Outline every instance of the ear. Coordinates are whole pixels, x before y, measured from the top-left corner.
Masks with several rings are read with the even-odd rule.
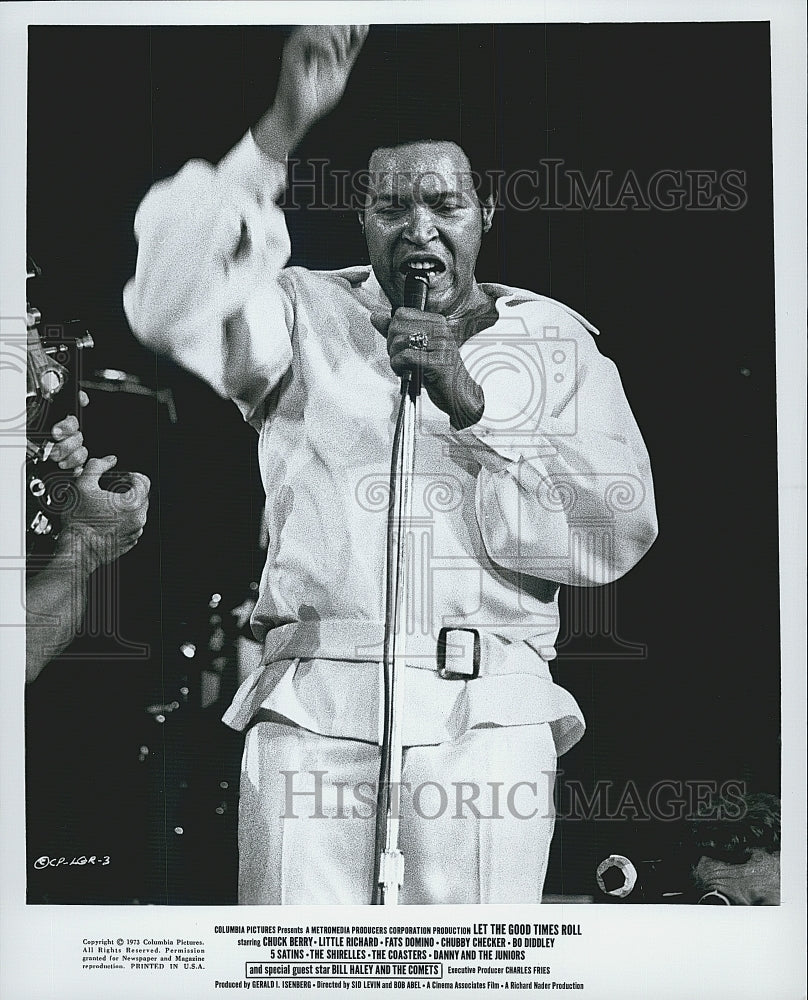
[[[487,233],[491,228],[495,210],[495,197],[493,193],[486,198],[480,200],[483,233]]]
[[[360,211],[357,211],[357,217],[360,227],[360,228],[364,235],[365,230],[364,213]]]

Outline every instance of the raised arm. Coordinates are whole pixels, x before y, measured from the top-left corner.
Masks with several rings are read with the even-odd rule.
[[[276,202],[286,183],[285,159],[315,121],[330,111],[339,100],[368,29],[348,26],[308,26],[296,29],[285,46],[275,101],[253,130],[215,167],[202,161],[191,161],[174,177],[154,184],[140,205],[134,223],[139,246],[136,273],[124,290],[124,309],[134,333],[146,345],[169,356],[208,382],[217,392],[236,401],[248,421],[253,418],[266,395],[284,374],[291,360],[292,305],[275,280],[288,259],[290,248],[284,217]]]

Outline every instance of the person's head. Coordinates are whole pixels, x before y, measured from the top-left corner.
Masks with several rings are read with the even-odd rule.
[[[477,293],[474,272],[482,236],[490,228],[494,211],[493,196],[481,197],[475,188],[469,161],[463,150],[453,142],[429,139],[410,141],[399,145],[377,148],[371,155],[369,166],[369,188],[364,209],[360,214],[371,263],[378,281],[394,308],[402,304],[404,283],[409,268],[428,275],[430,283],[427,306],[430,311],[452,316],[473,305]]]
[[[691,876],[694,885],[705,902],[711,902],[713,897],[734,905],[777,905],[780,899],[780,801],[776,796],[764,793],[748,793],[740,801],[730,800],[721,803],[721,819],[693,819],[690,824],[688,845],[692,859]]]

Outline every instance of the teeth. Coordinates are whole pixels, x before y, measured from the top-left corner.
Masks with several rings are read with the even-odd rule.
[[[408,271],[416,271],[424,273],[441,273],[444,269],[443,264],[434,259],[428,260],[418,259],[414,259],[405,262],[400,269],[404,274]]]

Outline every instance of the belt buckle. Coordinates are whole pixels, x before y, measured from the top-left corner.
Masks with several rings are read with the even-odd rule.
[[[437,672],[441,678],[449,680],[472,680],[479,677],[480,663],[480,638],[478,630],[471,628],[459,628],[450,626],[441,628],[437,642]],[[466,654],[463,658],[457,657],[452,658],[456,661],[451,668],[447,668],[446,663],[447,637],[450,632],[464,632],[473,635],[474,639],[471,655],[471,663],[469,663],[468,646],[466,650]],[[457,666],[461,664],[470,668],[458,670]]]

